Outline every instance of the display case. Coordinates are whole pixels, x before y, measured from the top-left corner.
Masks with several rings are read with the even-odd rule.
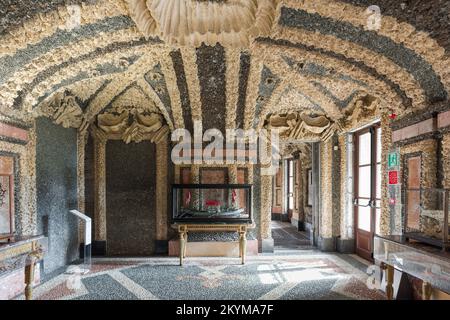
[[[406,238],[415,240],[441,247],[444,250],[450,247],[449,238],[449,208],[450,194],[449,190],[443,189],[432,188],[430,189],[405,189],[404,210],[403,233]]]
[[[443,252],[438,249],[425,244],[407,242],[405,238],[401,236],[374,236],[374,259],[377,264],[383,263],[391,266],[400,271],[411,275],[446,293],[450,293],[450,254],[447,252]]]
[[[248,224],[252,224],[252,214],[251,205],[252,189],[252,185],[232,184],[226,184],[222,185],[214,184],[174,184],[172,187],[172,223],[221,223]]]

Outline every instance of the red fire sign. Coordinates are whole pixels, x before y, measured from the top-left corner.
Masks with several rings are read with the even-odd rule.
[[[394,185],[398,184],[398,171],[389,171],[389,183],[390,185]]]

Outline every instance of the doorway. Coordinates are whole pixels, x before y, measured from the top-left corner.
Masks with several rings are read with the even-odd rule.
[[[286,172],[285,176],[286,178],[285,182],[286,194],[286,209],[287,219],[290,223],[293,216],[294,210],[298,208],[296,208],[294,203],[299,200],[295,197],[294,181],[295,177],[295,173],[294,168],[296,164],[296,160],[291,159],[287,159],[289,160],[286,160]]]
[[[156,224],[156,145],[148,141],[126,144],[122,141],[108,140],[106,147],[106,194],[107,240],[106,251],[109,256],[146,256],[151,255],[155,252]]]
[[[373,242],[374,234],[379,233],[381,210],[381,131],[379,124],[360,130],[355,134],[354,169],[354,188],[355,192],[354,203],[355,229],[356,253],[360,256],[368,260],[373,260]]]

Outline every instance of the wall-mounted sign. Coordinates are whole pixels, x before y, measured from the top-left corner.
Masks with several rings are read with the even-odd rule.
[[[389,185],[397,185],[398,183],[398,175],[399,177],[398,171],[389,171],[388,175],[389,179]]]
[[[391,151],[388,155],[388,167],[391,168],[395,168],[399,167],[399,158],[400,156],[398,152],[396,151],[392,152]]]

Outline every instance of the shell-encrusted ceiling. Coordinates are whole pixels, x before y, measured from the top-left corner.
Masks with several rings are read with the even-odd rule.
[[[220,44],[229,47],[247,47],[256,37],[269,35],[274,22],[278,0],[238,0],[216,1],[180,0],[128,0],[131,16],[136,23],[140,31],[147,37],[158,35],[168,44],[199,46],[203,43],[210,45]]]
[[[450,42],[442,28],[450,9],[442,0],[429,0],[425,6],[422,2],[407,2],[404,11],[396,1],[381,0],[382,21],[379,30],[368,30],[366,0],[92,0],[49,0],[44,3],[30,0],[7,1],[0,5],[0,117],[30,126],[36,116],[47,116],[63,126],[86,130],[93,124],[98,125],[99,114],[111,113],[115,116],[129,114],[128,130],[119,133],[124,141],[138,141],[144,138],[159,138],[161,132],[178,128],[192,129],[199,124],[205,129],[261,129],[273,120],[284,128],[287,143],[325,139],[335,132],[344,132],[392,112],[400,116],[426,109],[435,104],[447,104],[450,87]],[[150,131],[157,113],[163,131]]]

